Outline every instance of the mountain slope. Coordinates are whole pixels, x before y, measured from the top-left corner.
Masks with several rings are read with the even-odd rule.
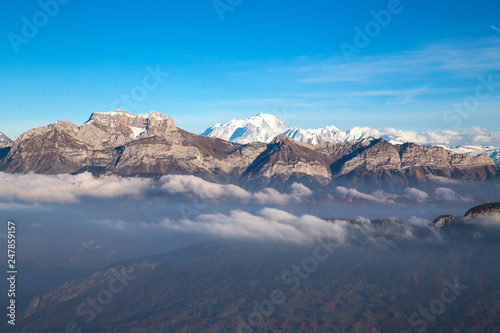
[[[334,143],[354,141],[371,137],[384,139],[394,144],[401,144],[409,142],[425,145],[440,145],[454,153],[466,153],[476,156],[482,154],[486,154],[493,158],[496,164],[500,166],[500,133],[473,127],[468,130],[461,129],[455,130],[418,132],[397,130],[392,128],[374,129],[367,127],[356,127],[346,130],[340,130],[333,126],[328,126],[318,129],[303,129],[289,126],[281,119],[273,115],[260,113],[256,116],[243,120],[233,120],[225,124],[218,124],[208,128],[202,135],[218,137],[225,140],[244,144],[254,142],[271,142],[276,135],[283,134],[295,140],[315,144],[323,142],[330,142]]]

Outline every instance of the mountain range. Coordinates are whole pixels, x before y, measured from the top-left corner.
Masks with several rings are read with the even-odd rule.
[[[495,162],[500,167],[500,133],[475,127],[468,129],[463,129],[421,132],[398,130],[392,128],[374,129],[367,127],[356,127],[346,130],[339,130],[335,125],[317,129],[305,129],[289,126],[281,119],[274,115],[261,113],[253,117],[243,120],[232,120],[224,124],[219,123],[207,128],[203,135],[217,137],[229,141],[245,144],[253,142],[269,142],[279,134],[283,134],[295,140],[315,144],[326,142],[336,143],[353,141],[368,138],[382,138],[394,144],[401,144],[409,142],[425,145],[440,146],[454,153],[468,153],[473,155],[488,154]]]
[[[266,115],[260,115],[252,119],[252,126],[246,126],[246,130],[233,130],[228,140],[215,137],[215,132],[197,135],[176,127],[172,118],[157,112],[146,114],[134,114],[120,110],[116,112],[93,113],[88,121],[80,126],[68,121],[61,121],[28,131],[12,142],[6,142],[4,147],[0,149],[0,170],[11,173],[26,173],[31,172],[47,174],[74,173],[89,171],[96,175],[115,174],[123,176],[156,176],[166,174],[194,175],[214,182],[231,183],[257,188],[271,185],[278,188],[287,188],[296,181],[306,185],[327,187],[333,182],[339,183],[343,181],[362,183],[369,181],[393,180],[405,183],[426,181],[428,175],[465,180],[477,180],[498,179],[499,169],[488,155],[473,156],[467,153],[453,154],[441,147],[428,146],[411,143],[398,143],[371,136],[369,131],[362,135],[352,132],[337,142],[322,140],[311,143],[296,140],[285,134],[278,134],[267,143],[263,142],[240,143],[234,142],[238,136],[245,137],[258,133],[266,142],[273,134],[274,129],[286,126],[278,118]],[[330,127],[320,133],[337,133],[332,138],[341,136]],[[226,128],[233,128],[244,124],[236,122]],[[305,131],[295,130],[302,135]],[[217,126],[221,130],[227,126]]]

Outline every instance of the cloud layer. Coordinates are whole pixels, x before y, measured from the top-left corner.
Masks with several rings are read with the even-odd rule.
[[[158,180],[154,180],[143,178],[128,178],[112,177],[94,178],[89,172],[76,175],[65,174],[52,176],[36,174],[16,174],[0,173],[0,200],[46,203],[77,203],[84,197],[111,198],[130,196],[142,196],[153,190],[159,190],[168,195],[196,196],[201,199],[210,201],[221,200],[229,200],[247,203],[282,205],[292,202],[299,202],[311,196],[313,192],[304,185],[296,183],[292,184],[290,193],[283,193],[271,188],[266,188],[258,192],[250,192],[238,186],[230,184],[219,184],[210,182],[194,176],[174,175],[164,176]],[[12,204],[4,207],[16,208]]]
[[[184,219],[177,221],[166,219],[162,222],[162,226],[171,230],[183,232],[205,233],[224,238],[240,238],[266,240],[274,240],[298,243],[311,243],[318,239],[330,239],[339,244],[349,244],[354,240],[361,241],[367,241],[378,244],[388,244],[395,240],[405,240],[416,239],[416,229],[426,230],[431,239],[439,240],[440,238],[436,230],[429,226],[429,222],[418,218],[414,218],[414,223],[387,220],[385,224],[374,225],[369,219],[359,218],[353,222],[348,222],[344,220],[324,220],[311,215],[296,216],[287,212],[272,208],[264,208],[255,215],[241,210],[234,210],[227,214],[206,214],[200,215],[194,219]]]
[[[29,202],[54,203],[74,203],[79,202],[81,197],[88,196],[104,198],[108,198],[126,196],[137,196],[143,194],[147,188],[151,188],[151,181],[147,179],[111,177],[101,178],[95,178],[89,173],[84,173],[76,175],[64,174],[54,176],[50,176],[37,174],[16,174],[0,173],[0,199],[11,200],[17,200]]]

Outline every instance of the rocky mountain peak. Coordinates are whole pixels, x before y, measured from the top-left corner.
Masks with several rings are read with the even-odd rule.
[[[87,123],[96,122],[100,122],[112,126],[118,123],[140,128],[148,126],[171,127],[175,127],[175,124],[172,118],[168,116],[158,112],[153,111],[146,114],[143,113],[137,114],[122,110],[117,110],[113,112],[103,112],[93,113]]]
[[[1,132],[0,133],[0,146],[8,146],[13,145],[14,141],[12,140]]]
[[[143,113],[137,114],[122,110],[118,110],[114,112],[105,112],[93,113],[90,118],[82,127],[92,125],[108,133],[115,135],[125,135],[129,138],[134,139],[145,136],[159,135],[164,136],[171,132],[176,130],[175,124],[172,118],[168,116],[154,111],[147,114]]]
[[[500,202],[495,202],[493,203],[489,203],[476,206],[470,209],[466,212],[465,216],[472,217],[479,215],[483,215],[500,214]]]
[[[283,134],[279,134],[269,143],[272,145],[277,145],[285,143],[291,143],[292,141],[289,137]]]

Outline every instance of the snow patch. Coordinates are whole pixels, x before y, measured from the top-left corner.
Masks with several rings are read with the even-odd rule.
[[[129,128],[132,130],[131,138],[135,139],[139,137],[145,130],[144,128],[132,127]]]

